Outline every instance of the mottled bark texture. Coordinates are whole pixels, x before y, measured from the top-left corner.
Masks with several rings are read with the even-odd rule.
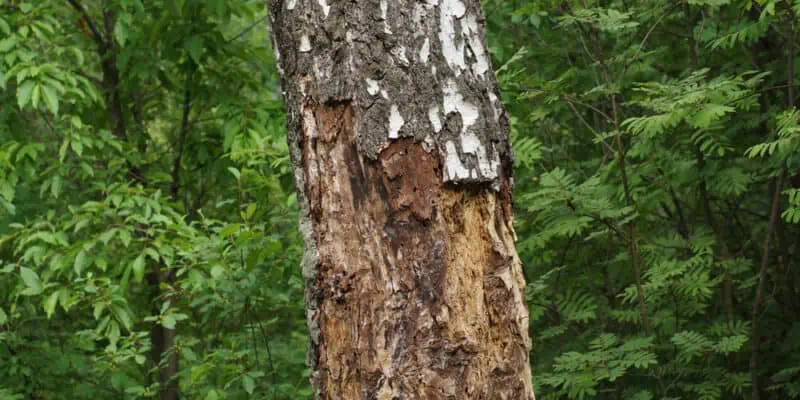
[[[524,301],[524,277],[514,245],[511,206],[511,158],[506,117],[497,96],[497,86],[485,44],[482,12],[478,0],[275,0],[270,5],[274,41],[288,110],[288,136],[302,208],[301,229],[307,242],[303,270],[306,281],[307,316],[311,334],[309,362],[313,370],[312,382],[317,399],[489,399],[532,400],[527,311]]]

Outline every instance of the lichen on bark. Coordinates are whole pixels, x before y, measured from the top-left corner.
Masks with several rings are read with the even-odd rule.
[[[479,1],[441,0],[414,1],[358,0],[347,2],[316,0],[274,1],[270,6],[274,43],[287,105],[287,128],[302,212],[301,230],[307,245],[302,270],[306,283],[307,316],[311,334],[309,357],[316,399],[533,399],[530,381],[528,323],[521,264],[514,248],[511,207],[511,158],[506,121],[485,46]]]

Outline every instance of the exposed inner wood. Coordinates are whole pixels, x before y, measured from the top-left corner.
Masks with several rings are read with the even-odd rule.
[[[523,299],[524,282],[520,263],[514,249],[508,189],[495,192],[487,187],[442,184],[442,158],[435,148],[429,153],[411,138],[392,141],[374,162],[358,152],[355,137],[358,113],[351,103],[305,104],[301,106],[304,190],[309,205],[312,229],[319,254],[318,273],[307,289],[318,305],[319,344],[312,349],[316,356],[321,399],[494,399],[533,400],[528,359],[527,312]]]

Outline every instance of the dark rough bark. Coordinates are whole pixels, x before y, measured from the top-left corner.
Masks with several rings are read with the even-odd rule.
[[[288,136],[302,208],[301,229],[307,242],[303,270],[306,281],[307,318],[311,334],[309,362],[314,371],[312,381],[317,399],[491,399],[532,400],[527,312],[521,264],[515,250],[511,208],[511,157],[506,116],[498,99],[497,87],[484,41],[483,19],[478,0],[376,1],[277,0],[270,4],[274,40],[287,106]]]

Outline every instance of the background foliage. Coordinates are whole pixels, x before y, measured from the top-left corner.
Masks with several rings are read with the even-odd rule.
[[[176,372],[167,377],[189,399],[309,399],[305,359],[306,339],[299,260],[301,250],[280,98],[262,1],[244,0],[82,0],[0,0],[0,399],[153,399],[166,386],[157,371],[177,359]],[[797,267],[800,238],[800,176],[796,175],[800,112],[795,109],[795,23],[800,7],[795,1],[693,0],[518,1],[484,0],[490,46],[512,124],[516,159],[516,204],[518,244],[528,282],[535,385],[539,399],[783,399],[800,397],[800,273]]]

